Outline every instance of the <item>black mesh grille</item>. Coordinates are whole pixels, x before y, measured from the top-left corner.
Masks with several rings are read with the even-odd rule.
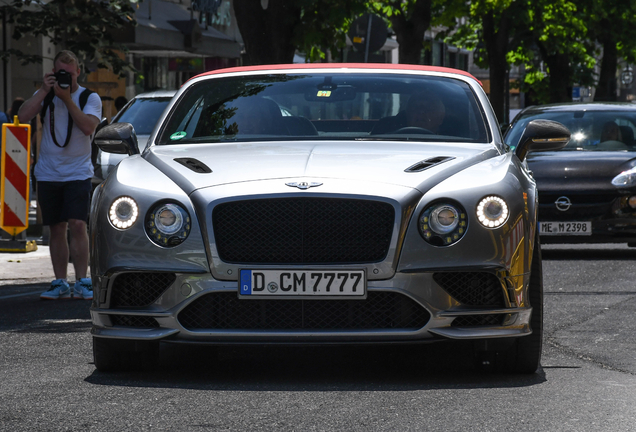
[[[461,316],[454,319],[451,326],[458,327],[485,326],[501,326],[504,315],[500,314],[490,314],[488,315],[473,315]]]
[[[159,326],[158,322],[154,318],[145,316],[114,315],[110,316],[113,325],[118,326],[134,327],[153,328],[158,328]]]
[[[216,206],[213,212],[214,235],[220,258],[225,262],[249,264],[320,264],[377,262],[384,259],[389,249],[394,220],[394,209],[390,204],[376,201],[321,198],[290,198],[286,199],[257,200],[230,202]]]
[[[462,304],[476,306],[486,306],[505,307],[504,293],[500,281],[494,274],[482,272],[442,272],[438,273],[434,273],[433,278],[437,284],[441,286],[448,294]]]
[[[274,330],[302,330],[395,329],[418,329],[426,325],[430,317],[429,313],[413,300],[399,293],[383,292],[369,292],[366,300],[245,300],[237,298],[237,294],[232,292],[206,294],[192,303],[179,313],[178,319],[183,327],[190,330],[211,329]]]
[[[124,273],[117,276],[112,286],[111,303],[111,307],[137,307],[146,306],[154,302],[177,279],[175,273]]]

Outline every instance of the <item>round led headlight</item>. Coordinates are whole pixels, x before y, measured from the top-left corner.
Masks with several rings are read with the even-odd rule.
[[[139,208],[136,202],[130,197],[123,196],[116,199],[111,205],[109,212],[109,219],[112,225],[117,228],[122,230],[130,228],[134,224],[138,217]]]
[[[421,214],[419,220],[419,227],[420,233],[425,240],[431,244],[437,246],[444,246],[452,244],[462,238],[466,231],[467,225],[467,216],[464,210],[458,204],[442,203],[437,203],[426,208]]]
[[[186,210],[177,204],[169,203],[164,203],[156,206],[148,214],[146,218],[146,231],[151,240],[160,246],[171,247],[182,243],[188,236],[190,232],[191,224],[190,217]]]
[[[479,221],[482,225],[488,228],[496,228],[501,226],[507,221],[509,214],[508,206],[502,198],[495,196],[487,196],[480,201],[477,207],[476,214]]]

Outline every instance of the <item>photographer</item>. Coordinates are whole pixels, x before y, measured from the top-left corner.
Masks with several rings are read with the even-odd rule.
[[[93,298],[91,279],[87,276],[89,252],[87,229],[93,169],[91,162],[91,150],[92,136],[100,120],[102,107],[99,95],[78,85],[77,79],[80,74],[79,62],[73,52],[64,50],[55,55],[53,71],[45,74],[41,88],[20,107],[18,114],[21,123],[27,123],[40,112],[43,124],[39,155],[34,171],[37,182],[38,203],[42,212],[43,224],[50,226],[49,248],[56,280],[52,282],[50,289],[41,295],[41,299],[71,299],[71,290],[67,280],[69,249],[75,272],[76,279],[73,290],[73,298],[89,300]],[[67,229],[70,230],[70,246],[67,240]]]

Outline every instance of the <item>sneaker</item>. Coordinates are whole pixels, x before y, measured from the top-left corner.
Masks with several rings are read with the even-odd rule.
[[[70,287],[65,279],[57,279],[52,281],[50,289],[40,295],[40,299],[50,300],[65,299],[70,299]]]
[[[91,278],[81,278],[75,282],[74,287],[74,292],[73,296],[75,299],[79,299],[92,300],[93,298],[92,282]]]

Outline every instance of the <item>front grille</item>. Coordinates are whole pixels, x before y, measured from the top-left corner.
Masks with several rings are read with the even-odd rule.
[[[500,281],[494,274],[483,272],[441,272],[433,274],[433,278],[437,284],[445,290],[448,294],[459,302],[465,305],[478,306],[484,306],[505,307],[504,293]]]
[[[145,316],[118,315],[110,315],[111,321],[114,326],[136,327],[147,328],[158,328],[159,326],[158,322],[154,318]]]
[[[190,304],[178,314],[178,319],[182,326],[189,330],[219,329],[258,330],[369,330],[395,329],[414,330],[424,327],[430,318],[429,313],[415,301],[399,293],[387,292],[369,292],[366,300],[314,300],[238,299],[236,292],[223,292],[204,295]]]
[[[176,279],[175,273],[124,273],[117,276],[112,285],[111,303],[111,307],[140,307],[149,305],[158,299],[172,284]]]
[[[612,205],[615,199],[619,198],[620,194],[612,193],[608,191],[601,194],[567,195],[571,202],[570,208],[564,212],[557,209],[555,203],[564,194],[546,195],[539,195],[539,216],[540,220],[568,221],[571,220],[587,220],[601,217],[611,212]]]
[[[491,314],[487,315],[473,315],[461,316],[454,319],[451,326],[456,327],[488,326],[498,326],[502,325],[502,321],[504,316],[503,314]]]
[[[220,258],[225,262],[248,264],[338,264],[379,262],[385,258],[389,250],[395,215],[394,208],[388,203],[365,200],[322,198],[285,198],[228,202],[216,206],[213,212],[213,226],[216,244]]]

